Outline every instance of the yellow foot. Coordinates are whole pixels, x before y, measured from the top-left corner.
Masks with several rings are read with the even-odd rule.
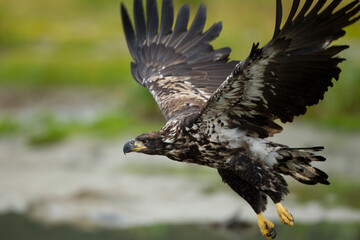
[[[277,209],[277,212],[281,222],[290,226],[293,226],[294,224],[294,219],[290,213],[289,213],[287,209],[283,207],[281,203],[280,202],[275,204]]]
[[[275,238],[276,236],[276,232],[274,228],[274,224],[270,221],[265,218],[262,213],[261,213],[257,215],[258,225],[262,234],[266,239],[270,240]]]

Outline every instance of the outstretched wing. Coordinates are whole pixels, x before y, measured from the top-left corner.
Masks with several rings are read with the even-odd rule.
[[[200,112],[213,92],[218,88],[234,68],[237,62],[228,62],[228,57],[231,51],[230,47],[214,50],[209,43],[220,35],[222,28],[222,23],[216,23],[205,32],[203,32],[206,19],[206,8],[201,4],[189,29],[187,30],[190,9],[188,4],[180,8],[174,28],[172,28],[174,20],[174,13],[172,0],[163,0],[161,22],[159,31],[159,19],[157,9],[156,0],[146,0],[146,7],[147,21],[145,18],[142,0],[134,0],[134,13],[135,31],[125,7],[121,5],[122,20],[128,46],[134,60],[131,64],[131,72],[137,82],[148,89],[154,97],[167,121],[194,112]]]
[[[360,8],[359,1],[354,1],[337,11],[333,11],[341,1],[333,0],[324,10],[320,11],[327,0],[318,0],[312,9],[313,0],[307,0],[297,14],[300,0],[294,0],[289,16],[281,30],[282,9],[281,0],[277,0],[277,11],[275,31],[272,40],[262,48],[258,48],[258,44],[254,44],[248,58],[238,64],[232,73],[213,95],[197,121],[208,132],[219,132],[223,128],[236,128],[244,131],[248,136],[252,136],[265,138],[281,131],[283,129],[273,121],[278,118],[283,122],[291,122],[294,117],[305,113],[307,106],[315,105],[322,99],[327,89],[333,85],[332,78],[338,79],[341,70],[337,65],[344,60],[335,56],[349,46],[328,46],[333,41],[345,35],[343,28],[353,23],[359,19],[358,13]]]

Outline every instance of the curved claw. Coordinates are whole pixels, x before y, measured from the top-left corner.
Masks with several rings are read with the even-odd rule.
[[[266,234],[267,237],[271,237],[271,239],[274,239],[275,238],[277,234],[276,233],[275,228],[271,228],[270,230],[271,231]]]
[[[262,213],[260,213],[257,215],[258,221],[258,225],[262,234],[266,239],[270,240],[275,238],[276,236],[276,232],[274,226],[274,224],[270,221],[265,218]]]

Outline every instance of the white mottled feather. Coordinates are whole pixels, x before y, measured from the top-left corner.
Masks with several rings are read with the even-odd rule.
[[[277,163],[277,159],[280,155],[276,152],[281,148],[279,147],[275,147],[269,146],[268,142],[267,141],[262,139],[245,137],[246,140],[249,145],[250,151],[255,159],[258,159],[266,163],[267,165],[272,166]]]

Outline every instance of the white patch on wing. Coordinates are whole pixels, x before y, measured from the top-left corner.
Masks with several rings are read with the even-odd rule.
[[[267,59],[261,59],[255,63],[254,64],[253,66],[246,71],[244,73],[245,76],[251,80],[249,82],[248,80],[244,86],[244,94],[247,100],[252,101],[257,101],[262,100],[265,106],[266,107],[267,107],[268,101],[264,98],[262,88],[266,87],[265,86],[264,83],[266,80],[264,79],[264,75],[265,69],[268,64],[269,60]]]
[[[214,140],[216,140],[217,136],[219,136],[219,140],[224,141],[229,141],[230,146],[232,147],[236,147],[239,145],[234,143],[239,142],[244,135],[244,133],[243,133],[237,129],[222,129],[218,132],[216,132],[212,134],[210,138]]]
[[[210,104],[215,107],[213,109],[210,105],[205,113],[204,120],[217,113],[226,114],[226,113],[230,107],[235,114],[240,117],[244,115],[251,116],[257,114],[257,110],[252,110],[260,104],[265,108],[268,108],[268,100],[264,98],[263,89],[267,87],[264,73],[269,62],[272,56],[276,55],[276,51],[274,51],[267,57],[258,59],[246,67],[240,75],[236,76],[232,74],[228,76],[226,80],[222,84],[215,92],[212,100],[214,104]],[[237,67],[241,66],[242,63],[238,63]],[[276,75],[273,71],[272,74]]]
[[[213,132],[212,129],[214,128],[210,128],[209,134],[208,134],[210,138],[209,140],[215,142],[226,142],[230,148],[238,148],[242,146],[243,140],[245,133],[235,128],[232,129],[224,128],[219,129],[219,126],[217,130]],[[216,129],[218,124],[214,124],[214,125]]]
[[[197,124],[193,124],[192,127],[193,130],[197,130],[198,129],[198,125]]]
[[[262,139],[246,137],[249,145],[250,150],[252,153],[254,158],[258,159],[266,163],[267,165],[272,166],[277,163],[277,159],[279,155],[276,151],[281,148],[279,147],[274,147],[268,146],[267,141]]]
[[[185,112],[189,108],[193,108],[199,106],[199,108],[207,102],[211,95],[210,93],[206,92],[199,88],[196,88],[194,84],[190,80],[192,79],[188,76],[163,76],[159,75],[145,80],[145,85],[153,96],[160,108],[164,115],[168,118],[173,117],[171,114],[173,112]]]
[[[174,139],[167,138],[163,141],[166,143],[173,143],[174,141]]]

